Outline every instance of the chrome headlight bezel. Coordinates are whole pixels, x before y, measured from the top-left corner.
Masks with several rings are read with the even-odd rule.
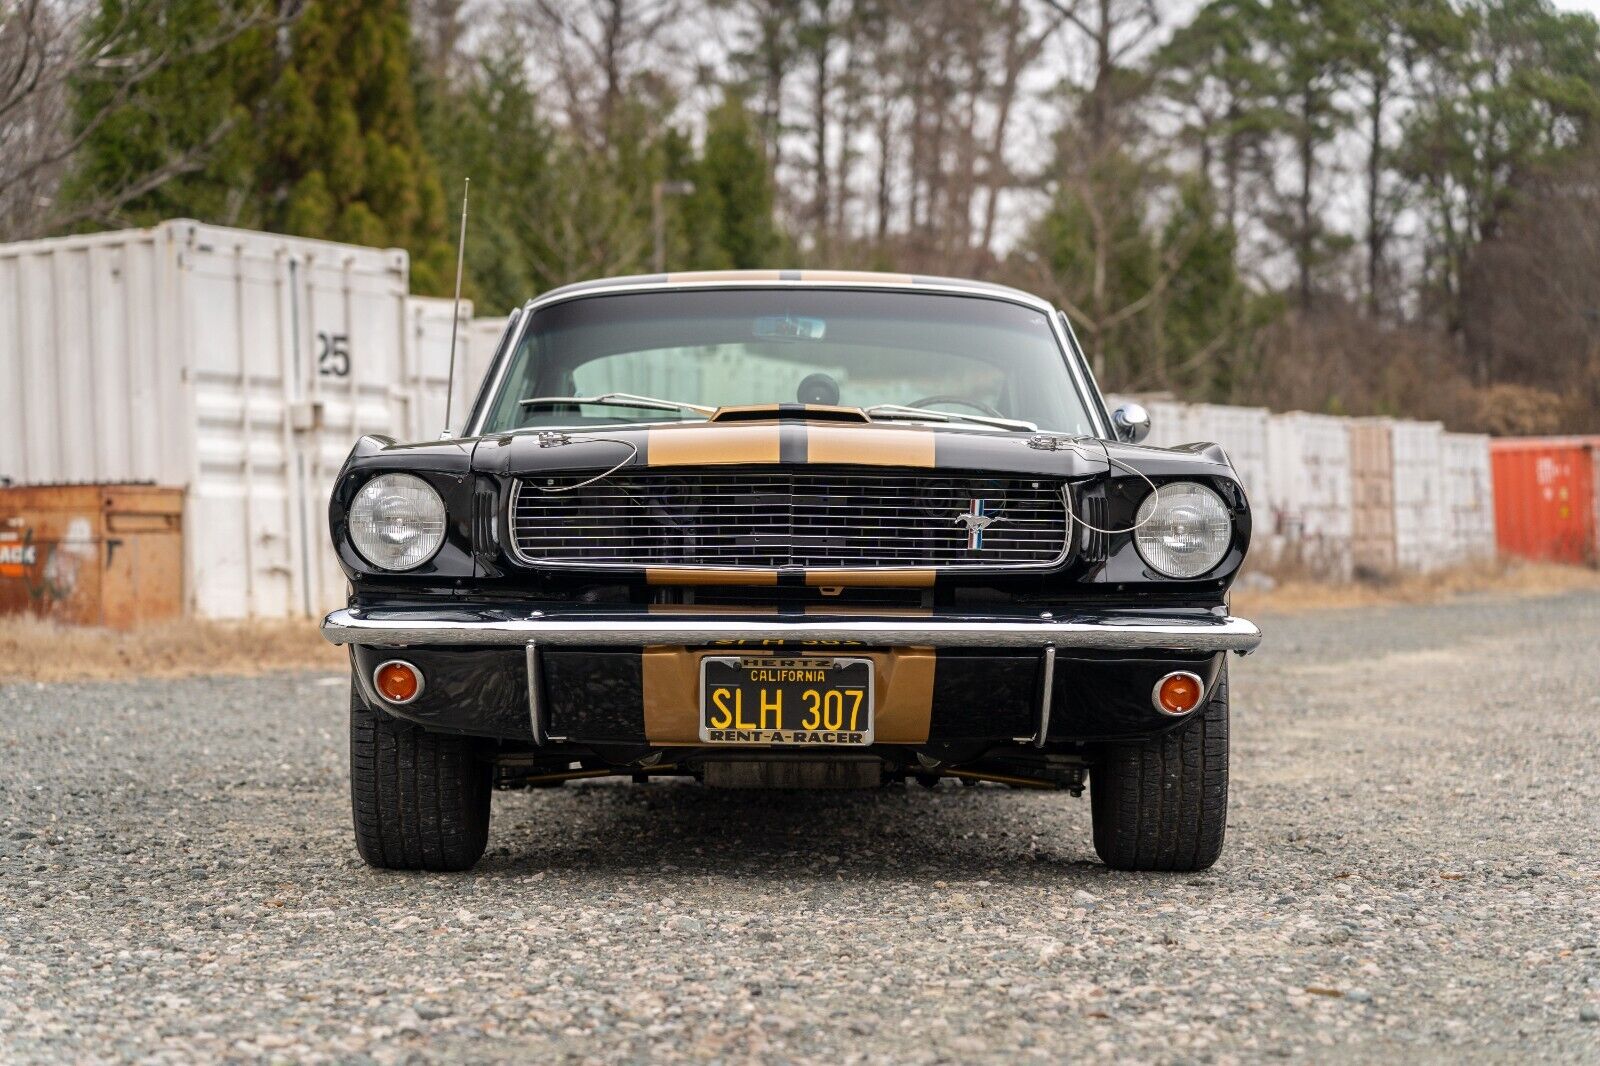
[[[1214,571],[1227,557],[1235,536],[1235,523],[1226,502],[1214,489],[1195,481],[1176,481],[1158,485],[1156,491],[1148,494],[1138,509],[1135,520],[1134,543],[1140,558],[1153,570],[1164,577],[1181,580],[1200,579]]]
[[[377,569],[387,572],[403,572],[417,569],[430,561],[444,544],[448,512],[438,491],[424,479],[409,473],[390,472],[373,477],[358,490],[351,502],[347,518],[350,541],[360,557]]]

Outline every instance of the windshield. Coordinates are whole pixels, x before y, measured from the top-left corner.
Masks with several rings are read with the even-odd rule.
[[[560,404],[561,397],[596,399],[621,394],[707,407],[801,403],[862,407],[892,404],[948,414],[1021,420],[1058,433],[1089,434],[1094,430],[1045,312],[1004,300],[948,294],[818,289],[665,290],[601,295],[557,303],[536,311],[489,406],[482,433],[504,432],[522,428],[675,421],[705,417],[690,407],[673,409],[603,403]],[[885,411],[883,416],[905,421],[916,413]]]

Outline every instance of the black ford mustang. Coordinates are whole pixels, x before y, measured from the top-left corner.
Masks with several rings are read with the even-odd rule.
[[[1250,543],[1250,509],[1228,457],[1217,445],[1140,448],[1149,418],[1134,404],[1108,414],[1064,317],[1042,300],[1008,288],[934,278],[804,271],[656,275],[567,286],[515,313],[461,439],[407,444],[369,436],[356,443],[330,501],[331,538],[353,586],[349,606],[328,616],[322,631],[352,653],[352,789],[358,850],[374,866],[450,870],[471,867],[485,850],[492,787],[536,786],[603,774],[692,776],[713,787],[866,787],[947,777],[1091,793],[1095,849],[1118,869],[1197,870],[1214,863],[1223,843],[1227,795],[1228,708],[1226,654],[1254,649],[1259,630],[1227,613],[1226,594]]]

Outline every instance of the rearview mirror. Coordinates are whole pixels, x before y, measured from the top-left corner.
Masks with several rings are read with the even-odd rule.
[[[1130,402],[1119,407],[1112,413],[1111,418],[1114,430],[1118,439],[1124,442],[1135,444],[1142,442],[1148,435],[1151,429],[1151,419],[1149,413],[1141,404]]]

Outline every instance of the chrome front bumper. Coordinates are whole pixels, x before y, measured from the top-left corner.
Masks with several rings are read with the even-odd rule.
[[[978,648],[1079,648],[1111,651],[1250,652],[1260,644],[1260,630],[1248,620],[1232,617],[1149,617],[1133,615],[1098,616],[1092,619],[961,619],[945,621],[934,618],[814,619],[786,621],[757,617],[721,618],[552,618],[528,611],[517,617],[504,612],[474,612],[448,608],[438,611],[345,608],[333,612],[322,622],[322,635],[333,644],[391,647],[410,646],[702,646],[724,642],[832,642],[891,647]]]

